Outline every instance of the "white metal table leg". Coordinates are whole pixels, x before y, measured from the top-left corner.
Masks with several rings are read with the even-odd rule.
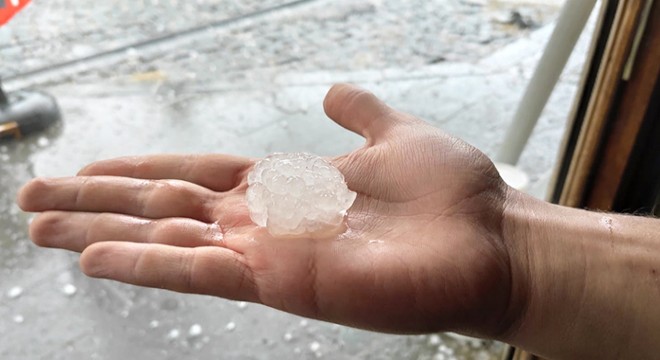
[[[513,121],[508,129],[503,143],[495,161],[515,165],[518,161],[521,154],[565,66],[588,20],[597,0],[567,0],[561,12],[555,28],[522,98],[518,105]]]

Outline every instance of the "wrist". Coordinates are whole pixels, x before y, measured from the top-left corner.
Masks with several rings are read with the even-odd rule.
[[[510,254],[512,281],[512,304],[517,303],[518,309],[511,309],[516,315],[512,317],[511,326],[501,340],[518,346],[533,353],[551,358],[573,358],[572,354],[560,353],[556,350],[566,347],[576,322],[584,306],[581,302],[588,289],[588,263],[583,242],[586,233],[596,230],[591,228],[591,214],[586,212],[580,216],[572,211],[578,210],[561,207],[544,202],[517,191],[510,190],[505,209],[505,220],[503,224],[503,236]],[[574,343],[568,347],[575,350]]]
[[[644,354],[630,348],[649,349],[653,336],[659,335],[660,312],[651,299],[657,298],[660,281],[658,277],[660,247],[655,238],[659,230],[658,221],[634,217],[592,212],[549,204],[511,189],[507,198],[502,228],[503,238],[510,254],[512,283],[512,289],[509,313],[511,320],[508,330],[500,339],[549,358],[617,358]],[[656,280],[654,286],[649,286],[654,275]]]

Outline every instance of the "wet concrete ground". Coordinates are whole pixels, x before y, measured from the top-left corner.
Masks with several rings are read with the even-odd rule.
[[[85,63],[29,75],[21,75],[86,53],[67,55],[66,50],[89,39],[84,35],[78,43],[74,30],[62,52],[53,51],[50,60],[37,52],[34,62],[16,67],[6,67],[5,58],[32,57],[26,47],[10,55],[0,46],[0,70],[12,76],[7,86],[14,89],[37,83],[59,99],[65,122],[46,133],[17,142],[0,144],[0,329],[0,359],[317,359],[496,359],[502,345],[446,335],[400,336],[377,334],[304,319],[256,305],[137,287],[83,277],[77,267],[77,255],[62,251],[35,248],[26,237],[30,216],[19,211],[13,202],[17,188],[33,176],[68,176],[90,161],[117,156],[154,153],[222,152],[259,157],[274,151],[306,151],[324,155],[340,154],[359,146],[362,140],[326,120],[321,107],[323,96],[333,82],[350,81],[365,86],[396,107],[416,115],[476,145],[493,156],[552,27],[550,21],[558,9],[523,7],[529,14],[540,13],[535,30],[500,24],[510,9],[481,4],[486,1],[443,1],[429,2],[309,2],[225,26],[166,41],[155,46],[137,47]],[[538,185],[552,167],[588,43],[585,37],[580,44],[519,164]],[[173,19],[172,10],[143,2],[140,16],[153,17],[156,30],[176,32],[203,21],[245,13],[284,2],[247,2],[228,12],[217,11],[231,2],[209,1],[181,11],[181,16]],[[90,18],[96,10],[82,8],[76,21],[99,25],[94,30],[118,43],[93,42],[92,53],[150,38],[152,32],[132,30],[117,15],[106,25]],[[55,23],[21,42],[37,43],[61,36]],[[17,19],[14,34],[42,15],[33,4],[34,12]],[[492,27],[478,36],[497,39],[483,42],[472,40],[472,28]],[[296,44],[299,48],[295,61],[285,61]],[[125,22],[149,23],[128,17]],[[500,27],[508,35],[497,35]],[[207,15],[216,10],[219,17]]]

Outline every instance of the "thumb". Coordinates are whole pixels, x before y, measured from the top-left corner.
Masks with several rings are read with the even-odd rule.
[[[377,141],[400,120],[400,117],[396,111],[388,106],[371,93],[356,86],[349,84],[336,84],[328,91],[323,104],[325,113],[330,118],[343,127],[366,138],[368,142],[373,143]]]

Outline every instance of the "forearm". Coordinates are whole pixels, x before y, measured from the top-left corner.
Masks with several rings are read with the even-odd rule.
[[[521,306],[517,319],[504,340],[549,358],[565,359],[654,358],[660,353],[660,251],[660,220],[647,218],[591,212],[551,205],[512,190],[503,229],[511,255],[514,290],[512,296]]]

